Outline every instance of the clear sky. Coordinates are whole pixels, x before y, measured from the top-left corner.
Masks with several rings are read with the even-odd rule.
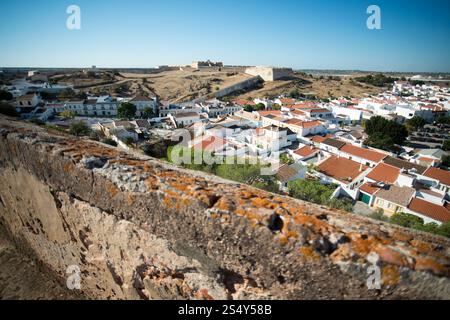
[[[411,71],[450,72],[450,0],[223,0],[13,0],[1,0],[0,5],[0,67],[83,67],[94,65],[101,67],[150,67],[166,64],[172,65],[189,64],[194,60],[220,60],[226,64],[287,66],[299,69],[350,69],[388,71]],[[366,10],[370,4],[380,5],[382,30],[369,30],[366,26],[367,15]],[[73,3],[81,8],[81,30],[67,30],[66,25],[67,15],[66,8]]]

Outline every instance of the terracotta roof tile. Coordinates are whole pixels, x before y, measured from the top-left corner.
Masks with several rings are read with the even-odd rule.
[[[424,175],[431,178],[438,180],[443,184],[448,185],[450,186],[450,172],[445,170],[444,170],[437,168],[431,167],[425,171]]]
[[[423,174],[426,170],[426,167],[409,162],[408,161],[388,156],[388,157],[384,159],[384,162],[392,166],[396,167],[400,169],[412,170],[416,170],[414,171],[419,174]]]
[[[318,170],[322,173],[346,184],[350,183],[364,171],[369,167],[362,165],[362,171],[361,168],[361,164],[345,158],[341,157],[331,156],[323,162],[318,166]]]
[[[342,141],[336,139],[330,138],[326,138],[322,143],[339,149],[346,145],[346,143]]]
[[[408,207],[412,211],[428,217],[441,222],[445,223],[450,221],[450,210],[443,206],[437,205],[421,199],[417,198],[413,198],[411,202]]]
[[[400,173],[400,169],[386,164],[384,163],[379,163],[367,176],[367,178],[380,182],[389,183],[395,183],[397,180]]]
[[[382,160],[387,157],[387,155],[373,150],[366,149],[348,144],[347,144],[341,148],[340,151],[344,152],[351,155],[355,156],[375,162],[379,162]]]
[[[303,157],[309,156],[313,154],[318,153],[319,151],[318,149],[310,146],[305,146],[299,149],[294,152],[295,154],[300,156]]]
[[[360,187],[360,191],[364,192],[371,195],[375,194],[376,192],[380,190],[380,187],[379,187],[374,183],[367,182]]]

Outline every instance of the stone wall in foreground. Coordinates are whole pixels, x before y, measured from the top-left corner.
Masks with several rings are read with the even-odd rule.
[[[365,218],[276,195],[211,176],[185,170],[145,157],[125,153],[102,144],[59,134],[26,123],[0,118],[0,222],[21,252],[28,254],[53,273],[62,283],[66,283],[68,266],[77,266],[81,273],[81,295],[88,298],[111,299],[336,299],[450,298],[450,240],[408,230]],[[381,290],[368,290],[366,283],[373,264],[379,267],[382,283]]]

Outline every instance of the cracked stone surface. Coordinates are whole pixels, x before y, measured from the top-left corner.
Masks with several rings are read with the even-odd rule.
[[[68,265],[78,265],[81,271],[81,289],[77,293],[86,298],[113,299],[340,299],[450,298],[450,240],[444,238],[406,229],[352,214],[273,194],[202,173],[185,170],[150,158],[129,153],[95,142],[51,132],[27,123],[0,117],[0,222],[24,255],[28,255],[40,263],[64,284]],[[368,270],[374,264],[380,269],[381,289],[372,291],[367,288]]]

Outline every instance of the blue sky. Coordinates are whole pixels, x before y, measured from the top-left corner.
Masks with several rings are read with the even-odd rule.
[[[450,72],[450,0],[333,0],[145,0],[16,0],[12,1],[0,1],[0,66],[7,67],[31,66],[36,67],[83,67],[93,65],[101,67],[149,67],[165,64],[188,64],[193,60],[209,59],[222,61],[226,64],[286,66],[305,69],[350,69],[392,71],[434,71]],[[366,26],[366,8],[373,3],[381,7],[382,30],[369,30]],[[81,9],[81,30],[67,30],[66,25],[66,7],[76,3]]]

